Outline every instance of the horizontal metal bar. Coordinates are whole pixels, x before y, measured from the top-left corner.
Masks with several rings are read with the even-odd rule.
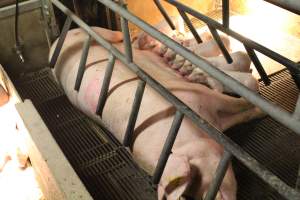
[[[203,42],[201,38],[197,32],[193,25],[188,17],[185,12],[184,12],[179,9],[178,10],[178,11],[185,22],[189,29],[193,35],[195,39],[198,43],[202,43]]]
[[[218,45],[224,57],[229,64],[233,62],[233,61],[229,53],[220,37],[216,29],[208,25],[208,27],[214,39]]]
[[[88,34],[88,38],[84,41],[82,53],[79,65],[76,79],[75,83],[74,90],[79,91],[83,76],[85,71],[86,65],[86,63],[90,46],[91,38],[90,34],[89,36]]]
[[[265,1],[282,8],[290,11],[296,14],[300,15],[300,1],[298,0],[263,0]]]
[[[31,0],[27,1],[19,3],[19,13],[23,13],[31,11],[42,7],[41,0]],[[9,17],[15,15],[15,4],[12,5],[0,8],[0,19]]]
[[[176,28],[171,19],[164,8],[163,7],[160,2],[160,0],[154,0],[154,2],[161,13],[168,24],[172,30],[175,30]]]
[[[215,176],[212,182],[209,187],[209,189],[206,195],[204,200],[214,200],[216,196],[220,186],[222,183],[222,182],[227,170],[232,158],[232,154],[226,151],[224,151],[224,154],[221,159],[217,168]]]
[[[50,61],[49,66],[50,68],[54,68],[54,67],[56,64],[58,58],[60,54],[60,52],[64,43],[66,36],[70,27],[72,23],[72,19],[68,16],[66,19],[63,27],[59,38],[54,51]]]
[[[123,63],[127,66],[143,80],[185,115],[191,119],[197,126],[207,132],[207,134],[223,146],[247,167],[252,170],[255,174],[261,178],[285,197],[292,200],[298,200],[300,196],[300,193],[290,187],[269,171],[254,159],[240,147],[221,132],[212,126],[204,120],[181,101],[155,80],[143,71],[139,66],[134,63],[128,63],[125,56],[117,49],[94,31],[86,24],[62,4],[57,0],[51,0],[62,12],[71,17],[76,24],[77,24],[89,34],[102,46],[113,54]],[[160,41],[169,46],[172,46],[178,51],[179,46],[184,53],[180,53],[184,56],[189,55],[199,63],[213,67],[193,54],[189,51],[178,44],[145,22],[136,17],[110,0],[97,0],[137,25],[149,34]],[[275,109],[275,113],[284,111],[278,109],[276,106],[273,105],[270,107]],[[252,95],[254,94],[246,89],[237,82],[238,87],[242,87]],[[266,101],[257,95],[254,98],[262,99],[258,101]],[[229,78],[225,76],[226,79],[233,80]]]
[[[254,41],[249,39],[230,29],[226,28],[220,23],[212,19],[185,5],[175,0],[164,0],[175,6],[180,9],[203,21],[213,27],[240,41],[244,44],[248,46],[250,48],[260,52],[265,55],[282,64],[286,66],[290,71],[294,70],[296,71],[300,71],[300,68],[297,67],[296,63],[281,55],[259,44]]]
[[[245,45],[245,48],[249,56],[257,70],[261,78],[265,85],[270,85],[271,82],[269,78],[262,65],[253,49],[250,48]]]
[[[146,83],[144,82],[146,81],[140,81],[137,88],[135,95],[134,101],[132,105],[131,114],[130,114],[127,126],[125,133],[124,140],[123,142],[124,146],[131,146],[132,144],[132,137],[134,130],[140,107],[142,100]]]
[[[223,25],[225,28],[229,28],[229,22],[230,14],[229,9],[230,5],[229,0],[222,0],[222,18],[223,22],[222,20]]]
[[[180,111],[176,111],[175,117],[174,118],[170,129],[167,137],[162,151],[160,156],[155,170],[153,175],[152,180],[154,184],[158,184],[160,180],[162,175],[168,159],[172,149],[175,142],[176,137],[178,133],[178,131],[180,127],[184,116]]]
[[[111,79],[115,63],[116,58],[115,57],[115,56],[111,54],[108,61],[105,73],[103,80],[101,89],[97,105],[96,112],[97,115],[102,116],[103,109],[105,105],[107,98],[107,96]]]

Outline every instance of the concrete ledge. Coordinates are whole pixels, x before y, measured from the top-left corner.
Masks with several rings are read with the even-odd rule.
[[[90,200],[92,198],[79,178],[66,158],[43,121],[39,114],[30,100],[25,100],[25,102],[17,104],[16,107],[20,117],[18,121],[18,126],[24,133],[30,159],[31,159],[32,165],[35,171],[42,190],[44,195],[47,200]]]

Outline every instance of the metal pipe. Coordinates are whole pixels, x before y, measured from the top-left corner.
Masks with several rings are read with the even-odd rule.
[[[265,85],[270,85],[271,82],[269,78],[262,65],[253,49],[250,48],[245,45],[244,45],[247,52],[249,56],[257,70],[261,78]]]
[[[224,28],[229,28],[229,24],[230,12],[229,10],[230,6],[229,0],[222,0],[222,16],[223,22],[222,20]]]
[[[57,0],[51,0],[60,10],[71,17],[75,23],[76,23],[90,35],[102,46],[116,56],[120,61],[126,65],[136,74],[162,96],[172,104],[186,116],[190,118],[197,126],[207,132],[207,134],[223,146],[247,167],[251,169],[255,174],[275,189],[282,195],[288,199],[293,199],[298,200],[300,197],[300,193],[286,184],[260,164],[240,147],[221,132],[209,124],[181,101],[155,80],[143,71],[139,66],[134,63],[128,63],[124,55],[117,49],[94,31],[86,24],[62,4]],[[114,11],[125,17],[136,24],[145,31],[161,41],[163,40],[165,45],[172,46],[177,52],[179,47],[183,50],[182,56],[189,55],[200,63],[215,68],[199,58],[169,38],[152,27],[131,14],[110,0],[97,0],[99,1]],[[259,99],[258,104],[265,102],[270,107],[266,109],[275,109],[271,114],[274,115],[277,113],[284,118],[286,117],[292,121],[296,124],[296,120],[291,119],[290,115],[286,115],[287,112],[269,103],[258,95],[254,95],[249,97],[253,102],[252,96],[255,99]],[[250,95],[254,94],[237,82],[236,83],[238,88],[245,88],[240,91],[246,90]],[[227,76],[224,78],[236,82]],[[297,130],[295,126],[294,128],[293,129]]]
[[[68,16],[65,22],[63,27],[59,38],[54,51],[50,61],[49,66],[50,68],[54,68],[54,65],[55,67],[59,55],[61,50],[67,34],[70,27],[72,23],[72,21],[71,17]]]
[[[132,48],[131,43],[130,34],[128,26],[128,22],[126,18],[121,17],[121,26],[124,37],[124,42],[125,54],[128,62],[132,62],[133,61]],[[126,4],[122,3],[122,7],[125,9],[127,9],[127,8]]]
[[[230,29],[224,28],[223,25],[216,21],[212,19],[185,5],[175,0],[164,0],[166,1],[180,9],[203,21],[213,27],[240,41],[241,42],[246,45],[250,48],[258,51],[267,56],[280,63],[284,65],[291,71],[291,70],[300,71],[296,63],[281,55],[257,43],[256,42],[245,37],[236,32],[235,32]]]
[[[195,39],[198,43],[202,43],[203,42],[201,38],[197,32],[193,25],[188,17],[185,12],[184,12],[179,9],[178,10],[178,11],[185,22],[189,29],[193,35]]]
[[[229,64],[233,62],[233,61],[229,53],[220,37],[216,29],[214,28],[209,25],[208,26],[208,27],[214,39],[218,45],[224,57]]]
[[[100,116],[102,116],[103,109],[106,102],[108,91],[112,75],[115,63],[115,56],[111,54],[108,61],[104,77],[102,84],[102,85],[98,101],[96,110],[96,114]]]
[[[296,14],[300,15],[300,1],[298,0],[263,0],[265,1],[282,8],[290,11]]]
[[[125,133],[123,144],[128,147],[128,146],[132,145],[132,135],[134,131],[135,126],[139,111],[140,107],[144,92],[145,86],[146,85],[145,81],[139,81],[139,82],[135,95],[134,101],[132,105],[131,114],[130,114],[127,126]]]
[[[159,159],[155,170],[153,175],[152,180],[154,184],[158,184],[160,180],[163,173],[165,167],[173,146],[180,127],[184,116],[180,111],[176,111],[176,113],[170,129],[165,143]]]
[[[85,71],[87,58],[88,56],[90,45],[91,40],[91,36],[89,34],[88,37],[85,41],[84,40],[82,53],[78,69],[76,80],[74,88],[74,90],[79,91],[83,76]]]
[[[166,21],[169,25],[172,30],[175,30],[176,28],[168,14],[161,4],[160,1],[161,0],[154,0],[154,2],[161,13]]]
[[[222,182],[227,170],[232,158],[232,154],[226,151],[224,151],[224,154],[221,159],[217,168],[215,176],[209,187],[209,189],[206,195],[204,200],[214,200],[216,196],[220,186]]]

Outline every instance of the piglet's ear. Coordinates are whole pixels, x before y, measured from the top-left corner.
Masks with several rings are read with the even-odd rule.
[[[158,198],[159,200],[163,200],[164,196],[168,200],[176,200],[180,198],[183,194],[189,185],[191,181],[191,169],[187,157],[174,155],[175,154],[170,154],[169,158],[164,171],[158,187]]]

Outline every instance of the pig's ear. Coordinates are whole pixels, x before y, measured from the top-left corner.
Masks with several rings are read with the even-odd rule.
[[[158,199],[163,200],[165,196],[167,200],[176,200],[180,198],[184,193],[191,182],[191,170],[189,162],[187,157],[174,155],[175,154],[170,154],[169,158],[164,171],[162,177],[158,186]]]

